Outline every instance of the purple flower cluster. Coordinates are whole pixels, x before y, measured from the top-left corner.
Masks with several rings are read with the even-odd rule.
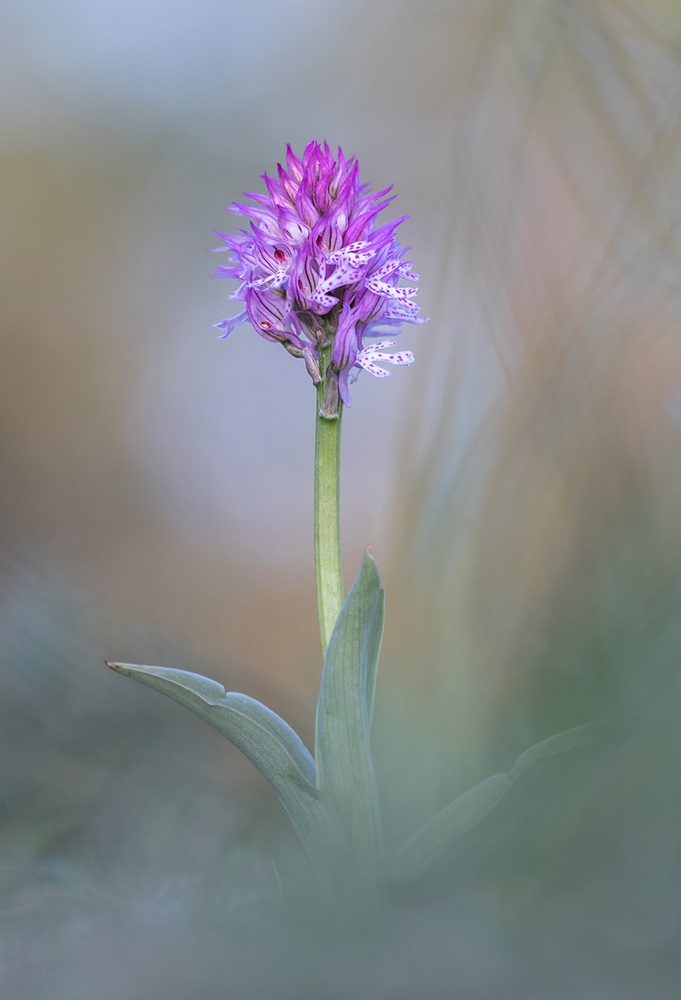
[[[246,304],[242,312],[217,324],[226,338],[236,327],[248,321],[264,339],[281,343],[292,355],[303,358],[313,381],[327,383],[322,413],[332,418],[338,412],[338,396],[350,406],[348,383],[356,378],[356,369],[362,368],[381,378],[390,374],[374,362],[379,361],[408,366],[414,359],[410,351],[384,355],[382,349],[395,346],[389,339],[364,347],[364,339],[401,327],[405,323],[423,323],[414,300],[417,288],[399,286],[400,279],[418,281],[393,234],[405,216],[375,229],[376,216],[392,201],[389,188],[372,195],[359,181],[359,166],[354,157],[346,160],[340,147],[336,159],[327,144],[310,143],[299,160],[287,146],[286,170],[279,163],[277,180],[263,175],[268,194],[245,194],[255,205],[233,204],[231,210],[250,218],[250,229],[241,229],[237,235],[219,235],[232,255],[230,263],[219,267],[215,275],[239,280],[239,287],[230,297]],[[326,371],[320,371],[322,352],[328,361]]]

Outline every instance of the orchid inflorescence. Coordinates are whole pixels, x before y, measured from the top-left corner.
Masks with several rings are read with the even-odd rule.
[[[335,159],[327,143],[310,142],[299,160],[287,146],[286,168],[278,163],[278,179],[263,175],[268,194],[247,193],[254,205],[234,203],[230,210],[250,218],[250,229],[241,229],[237,235],[218,234],[226,244],[215,251],[232,251],[231,263],[219,266],[215,276],[236,279],[241,283],[230,298],[246,303],[243,311],[217,324],[225,337],[246,321],[265,339],[281,343],[292,355],[303,358],[314,382],[325,381],[324,416],[335,417],[338,410],[338,395],[345,405],[351,405],[348,384],[361,368],[380,378],[389,375],[376,361],[409,366],[414,360],[412,352],[382,353],[396,344],[389,339],[365,346],[365,338],[397,332],[404,323],[422,324],[414,298],[418,289],[399,285],[400,279],[418,281],[393,234],[406,215],[376,228],[376,218],[393,200],[390,187],[372,195],[359,180],[359,166],[354,156],[347,161],[340,147]],[[320,371],[320,348],[333,347],[325,369]]]

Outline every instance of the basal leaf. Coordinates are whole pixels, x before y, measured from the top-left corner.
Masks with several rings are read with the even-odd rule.
[[[378,570],[371,554],[367,552],[359,573],[348,594],[332,634],[324,665],[317,711],[316,736],[317,785],[322,794],[332,803],[349,833],[354,852],[376,872],[381,846],[380,819],[370,745],[370,727],[374,696],[376,669],[382,636],[384,612],[384,593],[381,588]]]
[[[486,779],[465,792],[435,816],[400,848],[389,861],[387,874],[390,881],[403,884],[410,880],[453,845],[455,841],[481,821],[498,803],[510,787],[511,781],[506,774],[497,774]]]
[[[316,787],[316,769],[311,755],[293,729],[264,705],[244,695],[225,691],[222,684],[196,674],[171,668],[117,663],[108,663],[111,668],[167,695],[194,712],[229,739],[258,769],[274,788],[288,813],[315,867],[319,870],[325,868],[325,853],[329,850],[343,850],[343,831],[338,817]]]
[[[558,733],[534,745],[519,756],[515,762],[510,772],[510,778],[515,779],[529,766],[539,760],[548,756],[594,745],[612,736],[615,731],[624,724],[619,720],[604,720],[578,726]]]
[[[399,849],[388,862],[388,879],[398,883],[406,883],[451,846],[461,836],[483,819],[499,802],[511,785],[526,768],[545,757],[598,744],[630,725],[631,720],[616,719],[591,723],[558,733],[538,743],[519,756],[509,774],[497,774],[483,781],[461,795],[438,814]]]
[[[365,698],[368,728],[370,732],[373,718],[377,672],[383,636],[385,613],[385,590],[381,587],[378,592],[376,615],[371,632],[371,637],[367,655],[367,668],[365,682]]]

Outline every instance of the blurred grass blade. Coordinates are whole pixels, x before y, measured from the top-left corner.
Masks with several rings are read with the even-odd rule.
[[[316,772],[313,758],[293,729],[266,706],[242,694],[228,692],[217,682],[190,672],[170,668],[120,663],[107,663],[111,668],[165,694],[194,712],[225,736],[253,763],[274,788],[291,819],[315,867],[323,875],[329,850],[336,852],[343,850],[343,835],[340,822],[327,801],[323,799],[315,784]]]
[[[529,766],[545,757],[595,745],[616,734],[623,726],[623,720],[603,720],[578,726],[558,733],[536,744],[527,750],[517,758],[510,772],[510,777],[514,780]]]
[[[497,774],[486,779],[456,798],[451,804],[442,810],[403,845],[389,860],[387,874],[390,881],[403,885],[417,875],[433,861],[451,847],[455,841],[485,818],[504,796],[511,784],[509,775]]]
[[[317,784],[322,794],[330,800],[348,830],[355,855],[365,863],[368,871],[376,873],[381,849],[380,818],[370,744],[370,725],[374,696],[376,671],[383,629],[384,611],[384,593],[381,588],[379,572],[371,554],[367,551],[358,575],[347,596],[333,632],[324,664],[317,710],[316,735]]]

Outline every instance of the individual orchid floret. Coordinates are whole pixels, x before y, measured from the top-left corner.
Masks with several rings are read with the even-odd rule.
[[[253,193],[245,195],[253,204],[233,203],[231,210],[248,218],[250,226],[234,235],[219,234],[231,256],[229,264],[219,266],[215,276],[236,279],[240,285],[230,298],[245,303],[241,312],[217,324],[225,338],[246,321],[266,340],[280,342],[293,355],[302,358],[314,382],[327,386],[322,413],[331,418],[337,416],[339,400],[351,406],[348,385],[362,368],[380,378],[390,374],[375,364],[376,360],[402,365],[413,363],[412,353],[380,354],[382,348],[394,346],[392,340],[366,346],[363,340],[389,332],[395,336],[404,323],[420,324],[415,287],[403,286],[400,281],[418,282],[393,234],[406,216],[377,228],[376,219],[392,200],[389,187],[373,195],[359,180],[359,166],[354,157],[347,160],[340,147],[335,158],[327,144],[310,143],[299,160],[288,146],[285,167],[278,163],[276,179],[263,174],[267,194]]]
[[[355,363],[357,367],[363,368],[376,377],[380,378],[389,376],[390,372],[376,365],[375,361],[386,362],[396,366],[410,366],[414,360],[414,354],[409,351],[394,353],[383,353],[386,348],[397,346],[395,341],[382,341],[371,345],[358,353]]]

